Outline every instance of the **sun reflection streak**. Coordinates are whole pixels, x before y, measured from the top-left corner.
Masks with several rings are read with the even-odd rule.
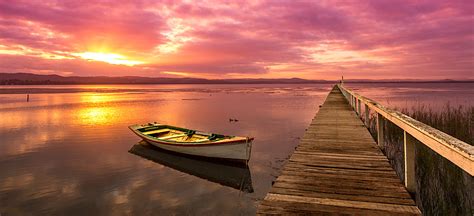
[[[77,112],[78,122],[84,125],[103,125],[110,124],[116,120],[118,115],[118,112],[117,108],[112,107],[107,104],[112,101],[117,97],[115,95],[103,94],[85,94],[81,96],[81,102],[87,104],[83,107],[79,108]]]
[[[89,107],[81,109],[78,112],[78,117],[81,124],[86,125],[104,125],[111,124],[117,119],[118,113],[116,109],[108,107]]]
[[[100,104],[107,103],[115,101],[120,100],[121,96],[117,94],[109,93],[86,93],[82,94],[80,99],[81,103],[96,104]],[[91,88],[98,89],[102,88],[105,89],[109,88],[111,87],[94,86]]]
[[[82,101],[88,103],[102,103],[110,101],[110,96],[95,94],[93,95],[88,95],[81,97]]]

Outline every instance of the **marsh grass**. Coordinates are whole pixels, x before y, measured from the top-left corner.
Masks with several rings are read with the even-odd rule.
[[[418,206],[425,215],[473,215],[474,211],[472,201],[474,197],[473,191],[474,179],[466,172],[424,145],[418,142],[415,144],[416,172],[417,187],[416,192],[416,201]],[[409,108],[396,109],[401,112],[415,119],[450,135],[471,145],[474,143],[474,106],[460,106],[454,107],[448,103],[439,110],[435,110],[425,105],[420,105]],[[384,121],[384,143],[378,144],[389,160],[392,166],[397,173],[402,183],[404,179],[404,167],[403,130],[389,121]],[[376,141],[377,139],[376,113],[371,113],[369,121],[369,131]]]
[[[418,207],[422,210],[423,214],[430,215],[474,215],[473,203],[474,195],[473,177],[463,170],[418,141],[415,145],[415,165],[417,186],[416,197]],[[439,110],[435,111],[424,105],[415,106],[410,109],[401,109],[401,112],[413,118],[469,144],[473,146],[474,140],[474,106],[458,106],[454,107],[447,103]],[[403,146],[403,140],[400,145]]]
[[[413,118],[430,126],[446,133],[473,146],[474,140],[474,106],[464,106],[460,105],[456,107],[452,107],[448,102],[440,111],[433,111],[431,108],[424,105],[419,105],[410,109],[401,109],[401,112]]]
[[[430,126],[446,133],[456,138],[469,144],[473,145],[474,141],[474,106],[464,106],[460,105],[454,108],[450,103],[446,103],[442,108],[436,111],[430,107],[425,105],[419,105],[408,108],[394,108],[397,110],[413,118]],[[388,121],[384,121],[384,143],[378,145],[387,157],[400,178],[402,181],[404,178],[404,167],[403,130],[394,124]],[[376,113],[370,113],[369,124],[369,130],[374,139],[377,140]]]
[[[435,111],[430,107],[423,105],[414,106],[410,108],[394,108],[397,110],[415,119],[454,137],[471,145],[474,145],[474,106],[463,106],[461,105],[454,107],[447,102],[440,111]],[[390,140],[398,140],[401,138],[395,138],[401,134],[395,125],[388,124],[385,129],[386,133],[386,138]],[[375,140],[377,136],[376,121],[376,114],[371,112],[369,126],[369,131]]]

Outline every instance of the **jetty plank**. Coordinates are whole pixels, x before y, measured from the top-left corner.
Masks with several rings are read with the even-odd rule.
[[[337,215],[341,214],[374,215],[421,215],[420,211],[402,183],[362,122],[345,99],[339,89],[336,87],[331,90],[319,111],[313,119],[309,127],[273,185],[272,189],[260,203],[256,213],[262,215],[271,214],[314,214]]]

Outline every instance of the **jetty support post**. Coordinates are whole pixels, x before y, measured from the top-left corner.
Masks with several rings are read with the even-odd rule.
[[[355,104],[354,109],[355,110],[357,115],[359,115],[359,108],[358,110],[359,106],[357,103],[360,101],[356,98],[354,100]]]
[[[415,192],[416,188],[415,171],[415,145],[416,139],[409,134],[405,131],[404,132],[404,153],[405,175],[405,186],[408,191],[412,193]]]
[[[384,117],[379,113],[377,113],[377,143],[379,146],[383,146],[384,144]]]
[[[352,97],[352,107],[354,111],[355,109],[355,99],[353,95]]]
[[[357,99],[358,98],[354,97],[354,104],[353,108],[357,115]]]
[[[351,93],[351,105],[353,109],[354,107],[354,97]]]
[[[357,115],[358,116],[360,117],[359,105],[360,101],[356,98],[356,107],[355,107]]]
[[[354,98],[351,94],[351,107],[354,108]]]
[[[353,96],[353,110],[356,110],[356,97]]]
[[[357,115],[357,99],[358,98],[354,97],[354,107],[353,108]]]
[[[362,100],[358,99],[357,100],[358,107],[357,108],[358,112],[357,112],[360,118],[362,117],[361,114],[361,101]]]
[[[365,123],[368,129],[369,127],[370,129],[369,115],[369,111],[370,111],[368,106],[369,105],[365,104]]]

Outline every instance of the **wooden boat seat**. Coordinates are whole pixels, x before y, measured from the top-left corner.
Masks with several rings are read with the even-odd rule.
[[[188,135],[186,134],[176,134],[174,135],[162,137],[159,137],[159,139],[165,140],[175,138],[186,136]]]
[[[204,139],[200,139],[193,141],[196,142],[200,142],[209,141],[209,139],[207,138],[202,138]]]
[[[146,135],[161,133],[168,132],[171,130],[169,129],[162,129],[158,130],[154,130],[145,132],[142,133]]]

